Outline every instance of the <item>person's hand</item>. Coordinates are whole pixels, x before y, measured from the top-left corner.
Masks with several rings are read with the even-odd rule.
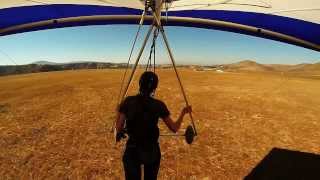
[[[184,107],[182,111],[183,115],[188,114],[186,113],[191,113],[192,112],[192,108],[189,104],[189,106]]]

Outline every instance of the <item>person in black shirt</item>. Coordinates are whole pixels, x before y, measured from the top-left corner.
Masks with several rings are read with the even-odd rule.
[[[141,165],[144,165],[144,179],[149,180],[157,179],[157,176],[160,164],[161,154],[158,141],[159,137],[158,119],[161,118],[170,130],[175,133],[179,130],[185,114],[191,112],[192,110],[191,106],[183,108],[177,121],[173,121],[170,116],[170,112],[164,102],[153,98],[156,89],[158,84],[158,78],[156,74],[150,71],[146,71],[141,75],[139,83],[139,93],[136,95],[127,97],[120,105],[118,109],[118,113],[116,125],[117,137],[117,143],[123,135],[123,131],[125,130],[129,137],[126,144],[126,148],[123,157],[123,162],[126,180],[137,180],[141,179]]]

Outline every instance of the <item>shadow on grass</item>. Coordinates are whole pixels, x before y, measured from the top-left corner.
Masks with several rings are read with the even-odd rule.
[[[315,179],[320,179],[320,155],[315,154],[296,151],[286,150],[288,149],[273,148],[265,158],[243,179],[248,180],[288,180],[294,180]]]
[[[7,113],[8,112],[9,104],[5,103],[7,104],[0,104],[0,113]]]

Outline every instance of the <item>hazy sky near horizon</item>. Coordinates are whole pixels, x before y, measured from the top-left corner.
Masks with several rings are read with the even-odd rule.
[[[90,26],[66,28],[31,32],[1,37],[0,40],[0,65],[25,64],[37,61],[48,61],[59,62],[82,61],[123,62],[127,61],[137,26],[133,25],[109,25],[105,26]],[[166,27],[166,31],[176,60],[178,64],[206,64],[204,65],[216,64],[231,63],[243,60],[252,60],[266,64],[284,64],[315,63],[320,61],[320,53],[315,51],[279,42],[250,36],[227,32],[212,30],[184,27]],[[168,55],[164,48],[162,38],[159,36],[157,43],[157,63],[169,63]],[[148,27],[144,27],[142,31],[131,62],[133,62],[136,56],[146,31]],[[146,63],[150,47],[149,43],[141,60],[142,63]]]

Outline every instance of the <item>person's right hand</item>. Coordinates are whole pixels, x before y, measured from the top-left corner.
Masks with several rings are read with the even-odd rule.
[[[184,107],[182,111],[183,115],[188,114],[186,113],[191,113],[192,112],[192,108],[189,104],[189,106]]]

